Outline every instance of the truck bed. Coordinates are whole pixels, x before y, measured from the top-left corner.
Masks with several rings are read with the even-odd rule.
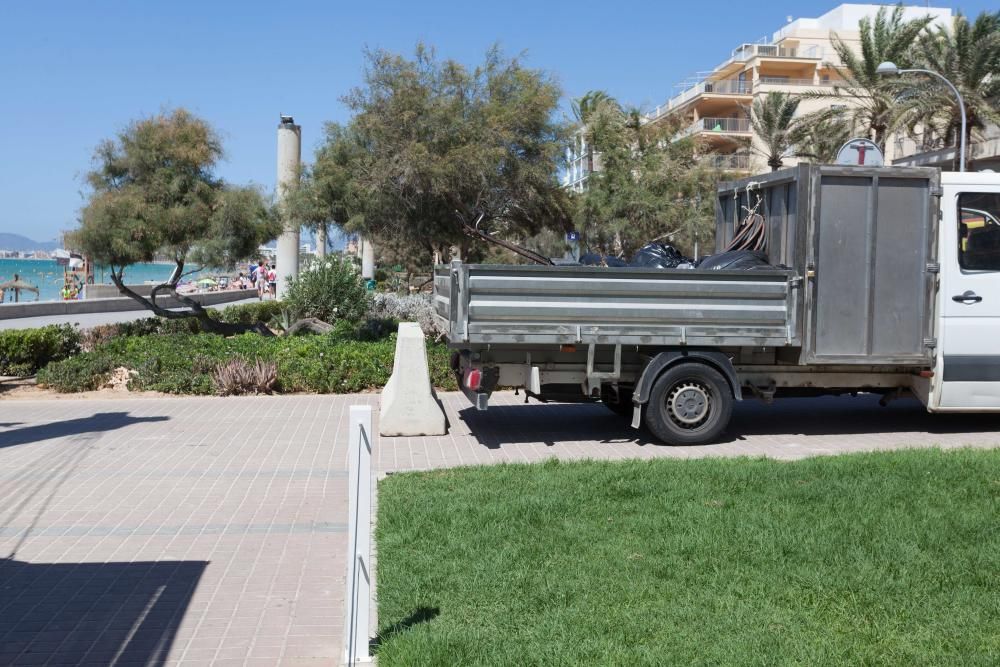
[[[754,346],[776,347],[801,345],[797,319],[800,281],[793,270],[711,271],[573,266],[466,265],[458,261],[434,268],[434,306],[439,325],[445,329],[450,343],[468,349],[497,344],[619,344],[623,345]]]

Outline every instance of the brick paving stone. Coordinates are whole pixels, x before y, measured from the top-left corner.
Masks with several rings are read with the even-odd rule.
[[[377,395],[0,401],[0,664],[115,664],[220,665],[232,664],[329,665],[339,661],[344,609],[347,495],[347,415],[350,404],[377,405]],[[928,415],[917,403],[900,401],[881,409],[873,397],[784,400],[767,407],[748,400],[737,406],[726,440],[710,446],[682,448],[660,446],[599,405],[523,404],[523,395],[497,393],[488,412],[473,411],[460,393],[441,395],[451,429],[443,438],[375,438],[374,464],[379,474],[442,467],[562,459],[681,458],[742,455],[792,459],[816,455],[910,447],[997,447],[1000,415]]]

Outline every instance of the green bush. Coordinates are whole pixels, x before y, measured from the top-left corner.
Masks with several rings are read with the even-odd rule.
[[[86,352],[94,350],[118,338],[133,336],[144,336],[174,333],[197,333],[201,331],[199,323],[196,318],[170,319],[155,317],[150,317],[132,321],[94,326],[83,330],[81,336],[81,349]]]
[[[54,362],[39,370],[37,376],[38,384],[62,392],[72,393],[99,389],[105,385],[112,370],[117,367],[114,357],[103,352],[87,352],[58,362]]]
[[[68,325],[52,325],[31,329],[12,329],[0,331],[0,375],[28,376],[33,374],[51,362],[65,359],[79,351],[81,338],[79,331]]]
[[[220,321],[237,324],[254,324],[258,322],[268,323],[281,313],[284,304],[276,301],[261,301],[258,302],[228,306],[221,311]]]
[[[348,261],[333,257],[314,262],[296,278],[290,281],[283,305],[289,309],[296,318],[312,317],[331,323],[340,320],[357,322],[365,317],[370,307],[371,297],[355,267]]]
[[[117,338],[95,350],[50,365],[39,373],[39,384],[64,392],[84,391],[102,386],[111,370],[120,366],[136,371],[128,386],[134,390],[149,390],[180,394],[213,394],[216,390],[212,374],[219,364],[239,357],[249,363],[272,362],[277,365],[276,391],[283,392],[349,393],[382,387],[391,375],[396,337],[381,324],[357,325],[343,321],[337,323],[333,332],[325,335],[265,338],[253,333],[228,338],[211,334],[171,334]],[[428,356],[432,382],[439,388],[454,389],[455,383],[449,368],[450,351],[441,344],[428,343]]]

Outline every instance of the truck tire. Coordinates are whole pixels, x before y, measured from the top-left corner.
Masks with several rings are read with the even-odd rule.
[[[611,411],[620,416],[631,418],[633,413],[633,405],[632,401],[633,391],[632,387],[619,387],[617,393],[608,385],[603,385],[601,393],[601,399],[603,404]]]
[[[731,388],[721,373],[707,365],[694,362],[677,364],[667,370],[654,382],[645,411],[645,422],[650,431],[665,444],[676,445],[700,445],[714,441],[724,430],[730,421],[734,400]]]

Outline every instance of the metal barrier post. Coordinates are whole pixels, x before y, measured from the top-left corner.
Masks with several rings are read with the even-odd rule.
[[[372,407],[366,406],[350,406],[349,431],[349,457],[348,472],[349,480],[348,569],[345,623],[345,665],[372,663],[373,659],[369,654],[369,631],[370,605],[372,597],[371,540],[372,473],[371,460]]]

